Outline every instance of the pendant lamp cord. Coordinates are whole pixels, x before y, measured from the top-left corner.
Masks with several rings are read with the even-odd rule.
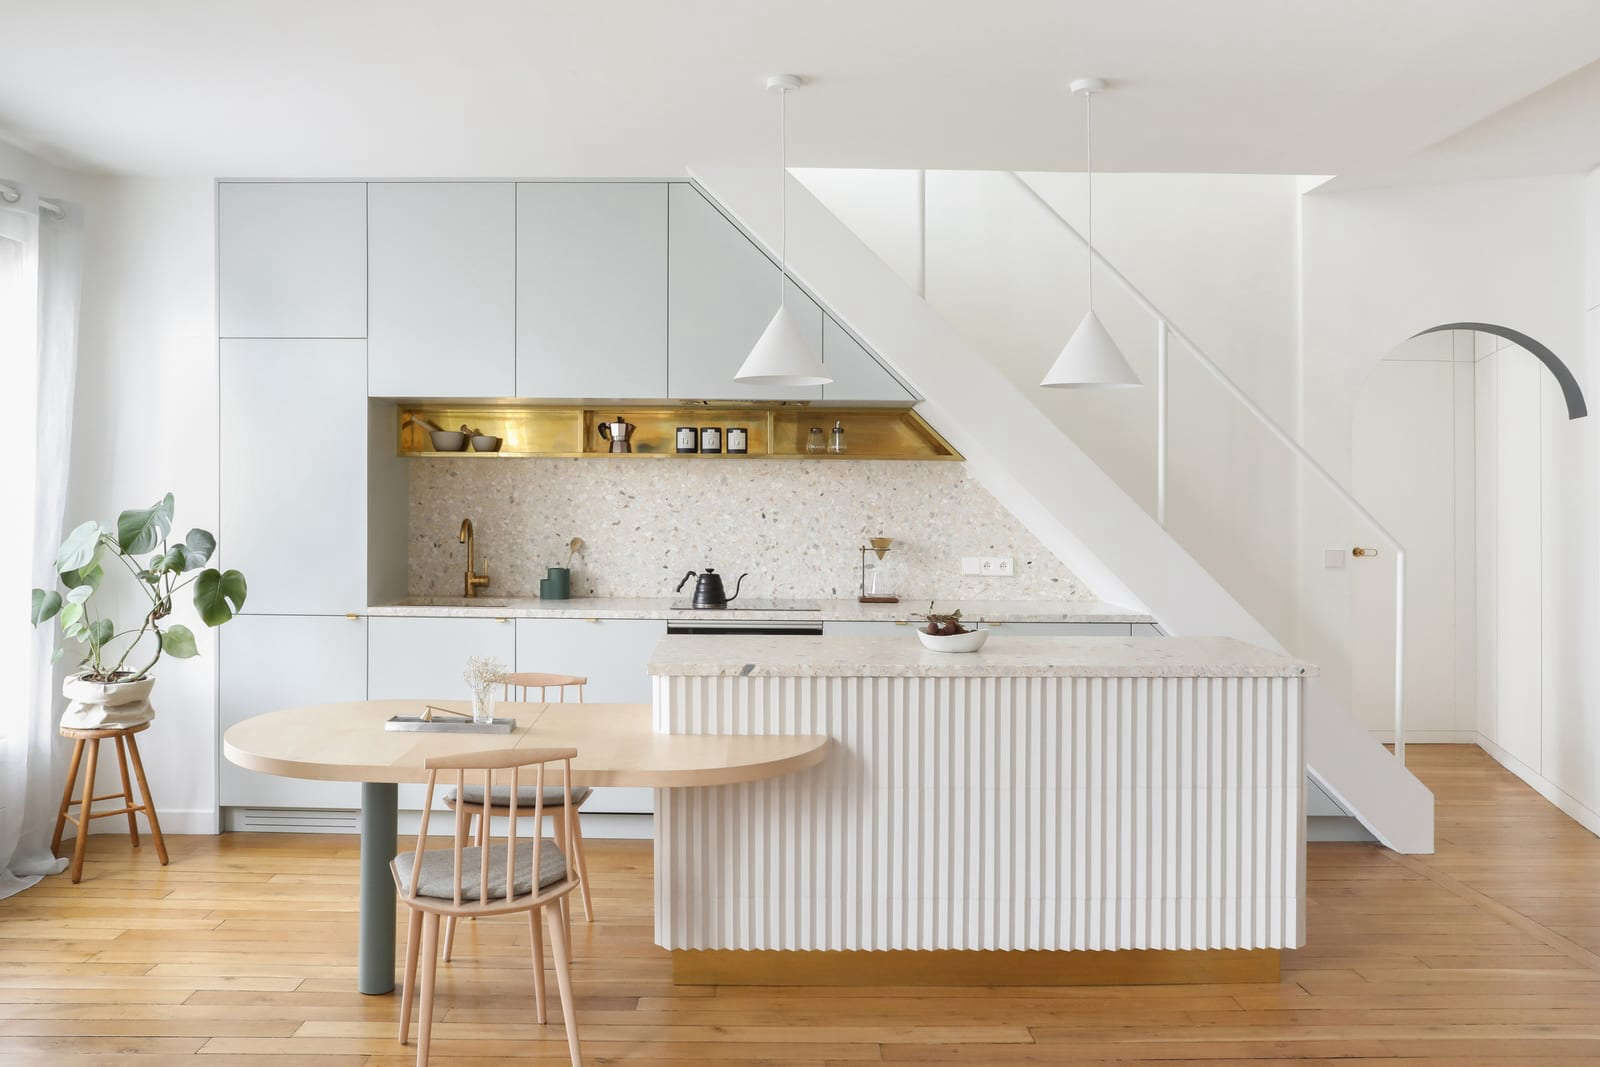
[[[780,200],[781,220],[780,243],[780,306],[786,307],[787,277],[786,261],[787,239],[787,97],[789,90],[782,87],[779,91],[780,101]]]
[[[1093,312],[1094,278],[1094,259],[1093,226],[1094,215],[1093,200],[1092,133],[1091,117],[1093,92],[1088,90],[1085,94],[1085,149],[1088,216],[1086,230],[1087,234],[1088,274],[1088,296],[1089,310]]]

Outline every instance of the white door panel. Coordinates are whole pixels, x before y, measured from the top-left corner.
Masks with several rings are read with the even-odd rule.
[[[1467,727],[1458,715],[1455,631],[1455,441],[1454,364],[1447,359],[1395,359],[1379,363],[1358,400],[1352,435],[1353,493],[1407,547],[1406,720],[1408,732],[1447,732]],[[1351,598],[1351,687],[1353,710],[1368,728],[1384,733],[1393,727],[1394,615],[1394,557],[1387,545],[1369,544],[1374,535],[1356,526],[1354,535],[1364,547],[1379,547],[1378,557],[1345,557],[1345,573]]]

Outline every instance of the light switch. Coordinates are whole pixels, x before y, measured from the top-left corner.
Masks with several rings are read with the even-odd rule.
[[[1326,548],[1324,552],[1324,569],[1341,569],[1345,568],[1346,552],[1343,548]]]

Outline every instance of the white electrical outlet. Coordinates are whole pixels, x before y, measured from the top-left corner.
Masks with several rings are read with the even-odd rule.
[[[993,577],[1011,577],[1014,573],[1012,557],[963,557],[961,561],[961,571],[963,575]]]

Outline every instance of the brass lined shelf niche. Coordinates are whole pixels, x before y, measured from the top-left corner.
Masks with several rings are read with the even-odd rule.
[[[485,404],[404,404],[397,406],[398,451],[401,456],[425,458],[640,458],[737,461],[748,458],[844,460],[960,460],[964,458],[912,409],[808,406],[615,404],[607,407]],[[434,451],[427,433],[414,419],[426,419],[447,430],[465,426],[503,439],[501,451],[493,453]],[[716,426],[724,430],[723,453],[676,453],[676,427]],[[619,415],[635,425],[632,453],[613,454],[598,432],[598,424]],[[841,454],[806,452],[808,429],[818,425],[826,436],[836,420],[843,422],[847,450]],[[743,426],[749,433],[748,454],[726,453],[726,428]]]

